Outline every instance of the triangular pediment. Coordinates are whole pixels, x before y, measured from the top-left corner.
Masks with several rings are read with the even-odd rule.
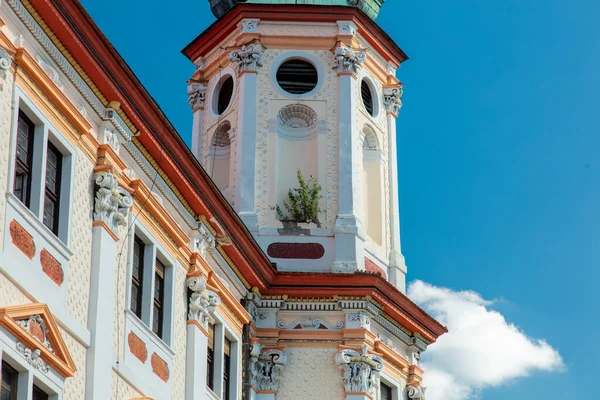
[[[0,307],[0,324],[18,339],[17,347],[31,364],[41,359],[65,378],[73,376],[76,367],[61,335],[55,320],[46,304],[33,303],[14,306]]]

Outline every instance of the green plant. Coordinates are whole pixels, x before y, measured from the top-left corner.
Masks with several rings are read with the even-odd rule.
[[[282,221],[289,220],[299,222],[315,223],[319,225],[318,215],[323,211],[319,206],[319,201],[324,198],[321,194],[322,187],[312,175],[311,175],[307,182],[299,169],[297,175],[299,187],[288,190],[287,197],[284,201],[284,206],[288,215],[286,216],[279,204],[276,207],[277,218]]]

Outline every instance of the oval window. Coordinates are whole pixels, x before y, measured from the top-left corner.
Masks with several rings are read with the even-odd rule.
[[[226,110],[230,103],[232,98],[233,92],[234,82],[232,77],[228,75],[222,82],[219,86],[218,92],[217,103],[217,114],[222,114]]]
[[[363,79],[361,82],[361,95],[364,107],[369,114],[369,115],[374,116],[374,109],[373,96],[371,88],[367,81]]]
[[[316,86],[318,82],[318,74],[314,65],[307,61],[300,59],[291,59],[281,64],[278,69],[276,75],[277,82],[283,90],[291,94],[304,94],[313,90]]]

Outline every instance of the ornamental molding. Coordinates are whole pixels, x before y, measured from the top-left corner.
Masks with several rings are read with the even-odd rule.
[[[48,334],[49,330],[42,316],[38,314],[36,314],[24,319],[15,319],[15,322],[20,326],[27,332],[31,332],[39,329],[41,332],[38,331],[38,335],[35,336],[38,341],[51,352],[54,353],[54,351],[48,338]]]
[[[238,73],[247,72],[256,72],[260,66],[262,68],[262,60],[263,50],[261,45],[257,43],[243,44],[240,49],[231,51],[229,54],[229,61],[237,66]]]
[[[258,391],[278,391],[282,378],[284,366],[287,364],[287,355],[284,351],[276,349],[270,349],[262,352],[263,346],[259,344],[251,346],[249,367],[250,381],[251,385]]]
[[[290,325],[286,325],[284,320],[278,320],[277,325],[280,329],[287,330],[299,330],[314,331],[327,330],[336,331],[341,330],[344,326],[343,320],[338,321],[333,325],[327,321],[321,318],[300,318],[293,321]]]
[[[408,399],[413,400],[421,400],[425,398],[425,396],[424,389],[418,386],[407,386],[406,389],[406,394]]]
[[[130,194],[124,189],[118,186],[118,182],[115,175],[107,171],[103,171],[94,174],[96,189],[95,201],[93,218],[95,222],[103,222],[116,234],[118,230],[118,226],[127,226],[127,218],[129,210],[133,204],[133,200]]]
[[[189,305],[188,320],[196,321],[205,327],[209,324],[214,324],[215,322],[213,315],[215,308],[221,304],[221,298],[214,292],[207,289],[207,282],[203,277],[197,276],[192,276],[187,279],[187,286],[192,292],[189,299]]]
[[[194,240],[194,250],[200,254],[204,258],[206,257],[207,251],[209,252],[216,247],[216,241],[212,234],[202,226],[199,226],[198,233]]]
[[[383,103],[386,109],[386,112],[391,113],[397,116],[400,109],[402,105],[402,98],[403,92],[402,88],[383,88]]]
[[[336,363],[343,373],[342,382],[344,385],[346,393],[365,393],[374,396],[379,386],[380,373],[383,368],[383,360],[376,355],[368,354],[367,346],[363,345],[360,352],[353,349],[346,349],[342,350],[336,354],[335,359]]]
[[[34,368],[44,373],[48,373],[50,369],[47,363],[45,363],[41,357],[41,353],[40,349],[32,349],[26,346],[20,342],[16,342],[16,348],[23,356],[29,365],[30,365]]]
[[[359,50],[355,50],[351,48],[339,46],[335,48],[334,57],[335,55],[335,63],[337,70],[338,74],[342,73],[346,73],[357,74],[366,60],[367,57],[366,52]]]
[[[395,351],[397,351],[397,348],[392,340],[388,337],[384,335],[380,334],[379,333],[377,337],[379,341],[380,341],[385,345]]]
[[[114,151],[118,153],[120,148],[120,145],[117,134],[113,128],[109,126],[105,126],[104,128],[103,143],[109,144],[112,147]]]
[[[360,311],[356,313],[352,313],[348,314],[348,321],[353,322],[357,325],[358,328],[365,329],[370,329],[371,318],[366,312]]]
[[[338,34],[341,35],[349,35],[353,36],[357,34],[358,30],[358,28],[356,24],[352,21],[337,21],[338,27]]]
[[[239,23],[240,31],[243,33],[254,33],[258,31],[258,26],[260,19],[244,19]]]
[[[188,95],[188,102],[190,105],[193,112],[204,109],[205,105],[205,98],[207,87],[207,85],[191,79],[188,83],[187,93]]]
[[[0,70],[5,71],[6,71],[10,68],[11,64],[11,58],[9,54],[4,48],[0,47]]]

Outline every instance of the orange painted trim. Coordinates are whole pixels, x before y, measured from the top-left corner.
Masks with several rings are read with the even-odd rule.
[[[398,353],[386,345],[380,340],[376,340],[374,348],[386,358],[391,361],[397,367],[404,371],[408,371],[409,366],[410,366],[409,362]]]
[[[79,131],[81,135],[88,133],[92,129],[92,125],[82,116],[75,105],[73,105],[66,95],[62,92],[54,82],[43,70],[25,48],[17,48],[15,55],[15,62],[24,69],[35,82],[62,112],[66,115],[69,120]]]
[[[36,303],[21,305],[4,307],[0,308],[0,324],[26,346],[32,349],[38,349],[43,360],[49,364],[56,371],[65,378],[73,376],[77,369],[75,364],[65,344],[55,321],[46,304]],[[40,343],[36,338],[22,328],[15,320],[27,318],[33,315],[41,315],[48,329],[47,336],[52,346],[54,353]]]
[[[157,219],[161,225],[161,227],[169,233],[179,248],[187,245],[191,239],[187,234],[174,219],[168,211],[151,192],[149,188],[141,180],[137,179],[135,180],[131,180],[130,186],[133,191],[132,195],[138,198],[141,203],[149,210],[153,217]]]
[[[346,392],[346,396],[364,396],[370,399],[374,399],[374,397],[368,393],[366,392]]]
[[[94,221],[92,224],[93,227],[101,227],[112,237],[115,242],[117,242],[119,241],[119,237],[112,231],[104,221]]]
[[[204,335],[208,337],[209,335],[208,331],[200,324],[197,321],[193,320],[187,320],[186,323],[188,325],[195,325]]]
[[[245,324],[249,323],[252,319],[251,315],[247,311],[241,304],[239,300],[232,294],[229,288],[223,283],[221,279],[217,274],[211,273],[208,280],[208,284],[216,288],[218,292],[221,299],[241,322]]]
[[[97,164],[99,165],[104,163],[108,163],[116,167],[118,171],[113,171],[120,174],[123,170],[127,168],[127,165],[124,161],[114,149],[108,144],[99,144],[97,151],[97,158],[98,156]]]

